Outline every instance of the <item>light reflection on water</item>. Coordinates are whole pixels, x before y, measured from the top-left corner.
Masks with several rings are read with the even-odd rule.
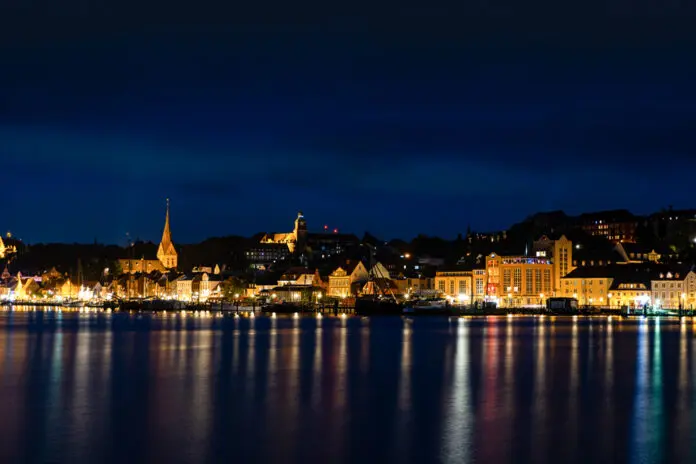
[[[537,318],[530,317],[449,319],[445,318],[211,318],[37,311],[0,313],[0,462],[200,462],[204,461],[303,462],[693,462],[696,457],[696,415],[694,321],[673,319]]]

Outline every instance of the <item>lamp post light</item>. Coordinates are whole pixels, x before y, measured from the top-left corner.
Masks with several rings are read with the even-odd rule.
[[[543,299],[544,301],[544,293],[540,293],[539,298],[540,296],[540,305],[542,308],[544,304]]]
[[[512,293],[508,293],[509,305],[509,307],[512,307]]]
[[[612,308],[611,303],[612,293],[608,293],[607,296],[608,302],[608,306],[610,310]]]

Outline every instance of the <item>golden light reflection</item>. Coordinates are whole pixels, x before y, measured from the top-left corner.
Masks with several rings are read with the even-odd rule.
[[[401,355],[400,371],[398,393],[398,404],[400,409],[405,410],[409,409],[411,401],[411,337],[412,331],[410,323],[404,320],[402,330]]]
[[[256,338],[255,321],[253,317],[249,319],[249,327],[247,333],[248,338],[247,355],[246,365],[247,383],[247,391],[250,397],[254,395],[256,378],[256,345],[257,341]]]
[[[337,354],[335,377],[336,381],[336,386],[334,390],[334,399],[333,406],[342,409],[344,408],[347,396],[347,367],[348,363],[347,356],[347,329],[345,326],[341,326],[339,330],[337,339],[338,347],[333,349]]]
[[[580,355],[578,317],[574,315],[573,319],[571,333],[571,342],[569,382],[568,405],[568,414],[567,418],[569,426],[567,448],[569,455],[575,455],[578,451],[577,447],[578,445],[578,419],[580,394],[579,389],[579,353]]]
[[[268,361],[268,376],[266,383],[267,394],[271,394],[273,389],[278,388],[278,383],[276,377],[278,374],[278,339],[277,320],[271,317],[270,322],[269,338]]]
[[[534,394],[533,404],[532,429],[539,432],[535,434],[534,449],[536,453],[542,453],[547,447],[547,431],[549,427],[548,420],[548,397],[549,393],[547,387],[546,346],[546,333],[547,327],[543,324],[538,324],[535,328],[536,335],[534,346],[535,361],[534,370],[534,384],[533,388]],[[535,461],[542,461],[543,455],[535,455]],[[552,332],[555,331],[555,325],[552,325]]]
[[[363,374],[367,374],[369,370],[370,342],[370,327],[368,319],[362,320],[360,334],[361,332],[360,359],[360,364],[361,370]]]
[[[649,354],[648,325],[645,319],[641,317],[638,328],[638,340],[636,366],[635,397],[633,405],[633,412],[632,416],[630,453],[632,462],[638,462],[643,460],[645,451],[644,446],[650,437],[648,432],[649,426],[648,422],[649,400]]]
[[[444,408],[443,449],[443,461],[450,462],[468,463],[472,461],[470,455],[474,429],[474,415],[471,409],[469,374],[470,358],[468,349],[469,337],[468,319],[459,319],[458,325],[454,363],[454,377],[448,394],[443,403]]]
[[[321,387],[322,387],[322,367],[323,362],[322,329],[321,321],[317,320],[315,331],[315,347],[313,363],[313,374],[312,397],[312,403],[315,407],[320,404],[322,397]]]

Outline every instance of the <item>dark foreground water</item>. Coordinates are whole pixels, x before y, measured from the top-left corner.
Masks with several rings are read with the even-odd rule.
[[[454,319],[349,318],[299,319],[168,318],[130,315],[0,312],[0,462],[292,462],[488,462],[495,463],[696,462],[696,397],[694,373],[695,322],[671,320],[624,321],[601,318],[557,319],[522,318]]]

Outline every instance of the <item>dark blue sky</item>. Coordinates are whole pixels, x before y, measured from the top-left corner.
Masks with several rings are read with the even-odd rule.
[[[155,241],[161,232],[165,197],[172,199],[174,241],[190,242],[213,236],[289,229],[297,209],[303,209],[312,229],[326,224],[360,234],[366,230],[385,237],[410,237],[419,232],[452,237],[470,224],[475,230],[502,229],[536,211],[562,209],[570,212],[625,207],[642,214],[669,205],[691,208],[696,156],[696,62],[693,55],[695,9],[684,2],[577,2],[576,6],[549,2],[477,1],[464,5],[356,2],[339,7],[275,2],[233,7],[206,1],[66,2],[8,2],[0,7],[0,150],[5,198],[0,224],[28,241],[79,241],[124,242],[125,233]]]

